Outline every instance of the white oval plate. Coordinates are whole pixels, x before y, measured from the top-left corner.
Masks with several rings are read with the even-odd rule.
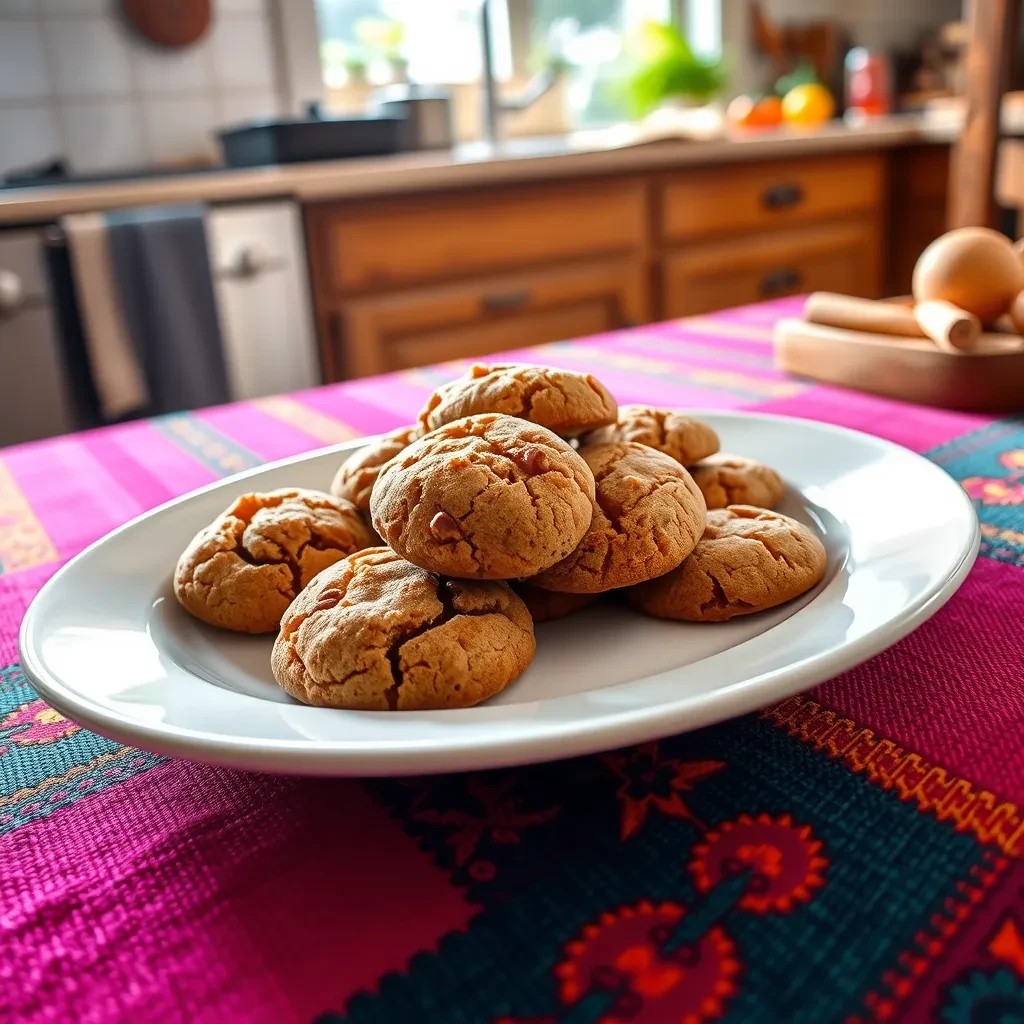
[[[269,669],[272,638],[235,635],[205,627],[178,608],[170,589],[173,566],[187,541],[241,492],[288,486],[326,488],[343,456],[364,442],[356,442],[248,471],[157,508],[109,535],[68,563],[42,588],[25,617],[19,641],[23,667],[42,696],[62,713],[101,734],[156,752],[257,770],[332,775],[380,775],[475,769],[573,756],[687,731],[756,709],[820,682],[885,649],[933,614],[958,588],[977,556],[980,529],[970,499],[944,471],[908,450],[858,432],[801,420],[757,414],[701,412],[720,434],[723,449],[753,456],[779,469],[788,485],[782,510],[818,530],[830,555],[825,580],[812,594],[773,611],[720,624],[682,624],[649,619],[612,603],[537,628],[538,654],[526,673],[498,697],[473,709],[423,712],[356,712],[306,707],[279,691]]]

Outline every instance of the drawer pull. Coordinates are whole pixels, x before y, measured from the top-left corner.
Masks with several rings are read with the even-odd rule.
[[[804,200],[804,189],[799,183],[789,182],[770,186],[763,191],[762,200],[764,207],[770,210],[783,210],[797,205]]]
[[[529,303],[531,296],[530,290],[523,290],[489,294],[482,297],[482,305],[487,312],[506,312],[521,309]]]
[[[798,289],[802,280],[802,275],[800,271],[794,268],[783,268],[766,273],[760,281],[759,290],[761,296],[767,298],[784,294]]]

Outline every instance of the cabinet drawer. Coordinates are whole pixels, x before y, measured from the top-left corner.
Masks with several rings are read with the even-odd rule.
[[[346,376],[357,377],[454,359],[484,356],[495,352],[591,334],[647,320],[648,308],[645,265],[638,259],[609,259],[590,261],[563,268],[490,278],[465,284],[407,290],[385,296],[350,300],[342,305],[335,319],[337,358],[331,362]]]
[[[661,193],[661,237],[676,240],[751,230],[767,230],[814,220],[822,220],[863,210],[878,210],[883,200],[883,157],[875,153],[807,160],[775,161],[735,167],[715,167],[683,172],[663,183]]]
[[[662,315],[669,319],[816,290],[828,290],[869,297],[880,295],[879,231],[874,221],[833,224],[803,229],[795,229],[763,238],[747,238],[694,245],[689,251],[667,254],[662,265]]]
[[[562,187],[395,200],[362,207],[309,207],[306,214],[310,234],[314,239],[313,260],[320,263],[316,276],[330,291],[341,292],[379,288],[552,262],[566,257],[608,254],[642,248],[646,225],[646,189],[640,181],[628,180],[605,183],[576,183]]]

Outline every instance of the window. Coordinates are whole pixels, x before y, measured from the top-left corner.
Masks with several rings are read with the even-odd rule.
[[[385,82],[406,77],[413,82],[450,84],[479,81],[482,70],[479,0],[316,0],[324,77],[327,84],[335,87],[360,76],[374,82]],[[509,39],[505,4],[496,4],[495,28],[499,43],[495,57],[499,72],[507,76],[510,70]]]
[[[620,119],[624,113],[616,82],[622,68],[623,42],[628,33],[646,20],[668,21],[675,13],[683,16],[696,48],[703,52],[717,51],[720,44],[720,0],[492,0],[495,69],[500,79],[519,78],[555,65],[564,73],[567,111],[572,127],[603,124]],[[315,0],[321,46],[321,61],[326,85],[336,88],[355,81],[382,83],[406,78],[418,83],[454,85],[479,82],[482,72],[480,25],[480,0]]]

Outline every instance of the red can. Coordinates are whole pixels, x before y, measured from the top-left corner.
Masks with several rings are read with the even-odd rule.
[[[870,117],[888,114],[892,108],[892,92],[890,66],[886,56],[863,47],[855,47],[848,52],[845,61],[845,103],[847,112],[855,116]]]

